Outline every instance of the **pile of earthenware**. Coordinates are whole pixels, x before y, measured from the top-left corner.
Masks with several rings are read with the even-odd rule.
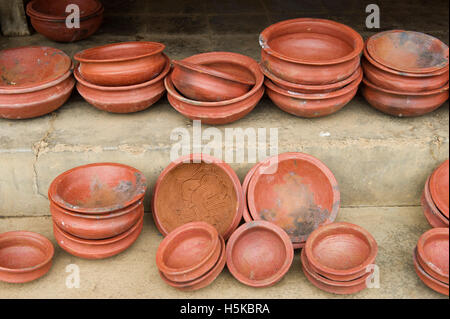
[[[427,220],[432,227],[449,227],[449,159],[440,165],[428,178],[425,184],[421,199],[421,202],[424,214]]]
[[[86,101],[98,109],[114,113],[129,113],[141,111],[148,108],[156,102],[164,95],[165,91],[163,80],[170,70],[170,60],[163,52],[165,45],[160,43],[140,41],[141,42],[130,42],[116,43],[87,49],[75,54],[74,59],[78,61],[74,73],[77,80],[77,90]]]
[[[422,235],[419,239],[413,254],[413,259],[415,270],[419,278],[430,288],[440,293],[449,296],[449,228],[433,228]]]
[[[317,229],[309,236],[305,246],[302,250],[301,255],[301,261],[304,274],[311,283],[320,289],[331,293],[340,294],[352,294],[360,291],[368,287],[368,284],[372,282],[373,277],[376,278],[377,274],[374,273],[377,269],[374,263],[377,255],[378,249],[377,243],[370,233],[361,227],[350,223],[339,222],[323,226]]]
[[[100,259],[113,256],[123,251],[133,244],[140,234],[143,226],[144,209],[143,200],[146,189],[146,180],[143,174],[134,168],[125,165],[113,163],[97,163],[77,167],[63,173],[55,178],[49,188],[48,194],[53,222],[54,236],[59,246],[72,255],[89,259]]]
[[[40,0],[33,0],[27,4],[26,12],[30,19],[32,25],[37,32],[52,40],[60,42],[73,42],[87,38],[97,31],[101,24],[103,19],[104,8],[101,2],[97,0],[60,0],[56,1]]]
[[[355,95],[362,78],[362,71],[360,67],[360,56],[364,46],[363,38],[353,29],[345,25],[330,20],[307,18],[300,18],[280,22],[267,27],[260,35],[261,57],[261,67],[266,77],[265,84],[269,98],[281,109],[294,115],[308,118],[328,115],[338,111],[348,103]]]
[[[393,30],[375,34],[367,40],[364,50],[364,57],[362,64],[364,75],[362,93],[371,106],[385,113],[401,117],[424,115],[436,109],[448,99],[449,93],[449,64],[448,57],[449,51],[448,46],[438,39],[426,34],[418,32],[398,30]]]
[[[183,115],[193,120],[199,120],[208,124],[225,124],[238,120],[252,111],[264,94],[264,77],[257,62],[250,58],[240,54],[228,52],[210,52],[192,56],[180,61],[173,61],[173,71],[165,80],[165,84],[168,94],[168,99],[173,108]]]
[[[72,63],[70,58],[62,51],[54,48],[41,46],[29,46],[23,47],[7,49],[0,51],[0,118],[15,119],[24,119],[37,117],[51,112],[62,106],[70,96],[76,81],[72,78]]]

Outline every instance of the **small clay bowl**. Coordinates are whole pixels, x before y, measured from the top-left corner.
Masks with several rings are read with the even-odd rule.
[[[131,206],[111,213],[103,214],[82,214],[69,211],[62,208],[50,201],[50,210],[52,215],[52,219],[55,224],[64,231],[76,237],[90,240],[101,239],[105,239],[117,236],[125,232],[137,223],[145,210],[141,199],[136,203]]]
[[[115,113],[132,113],[141,111],[147,109],[159,100],[166,92],[163,81],[164,78],[170,70],[170,62],[166,56],[166,66],[162,72],[156,77],[149,81],[137,85],[112,87],[95,85],[86,81],[79,72],[78,68],[75,69],[74,75],[78,81],[77,85],[77,89],[81,96],[89,103],[100,110]]]
[[[78,6],[79,10],[79,15],[80,19],[84,19],[90,16],[94,15],[101,10],[102,6],[101,2],[97,0],[60,0],[56,1],[40,0],[33,0],[27,4],[26,10],[28,15],[43,19],[54,20],[65,20],[69,14],[65,11],[68,5],[74,5]]]
[[[227,244],[227,266],[230,272],[237,280],[246,285],[253,287],[268,287],[277,283],[288,272],[293,260],[294,252],[292,244],[288,235],[281,228],[269,222],[260,220],[242,224],[232,235]]]
[[[69,211],[87,214],[94,214],[111,213],[130,206],[141,200],[144,196],[147,186],[145,177],[141,172],[134,168],[129,166],[117,163],[94,163],[73,168],[57,176],[50,185],[48,193],[49,199],[59,206]]]
[[[360,63],[360,56],[364,46],[364,42],[361,36],[353,29],[345,25],[329,20],[309,18],[301,18],[278,22],[268,27],[260,34],[259,41],[262,48],[261,55],[262,65],[270,72],[281,79],[293,83],[309,85],[323,85],[338,82],[347,78],[356,71]]]
[[[369,54],[373,59],[389,68],[403,72],[416,73],[429,73],[446,67],[449,63],[448,59],[449,53],[448,46],[438,39],[429,35],[420,32],[399,30],[391,30],[378,33],[370,37],[367,41],[367,50]]]
[[[429,188],[429,184],[430,176],[426,182],[424,188],[421,198],[421,204],[426,218],[428,222],[431,226],[435,228],[440,227],[449,227],[449,220],[441,213],[433,202]]]
[[[408,117],[424,115],[433,111],[440,107],[449,97],[449,84],[439,89],[423,92],[414,92],[416,93],[395,91],[382,88],[375,85],[364,78],[363,80],[362,93],[369,104],[380,111],[388,114],[400,117]]]
[[[449,160],[445,160],[432,174],[429,183],[429,187],[432,199],[441,213],[449,220]]]
[[[313,118],[325,116],[332,114],[338,111],[351,101],[356,94],[363,75],[362,71],[359,70],[357,79],[351,83],[344,87],[335,91],[326,93],[316,93],[310,94],[302,93],[298,93],[282,89],[269,80],[264,81],[267,90],[267,94],[274,104],[284,111],[299,117]]]
[[[327,278],[331,278],[330,276],[338,276],[347,280],[353,276],[357,278],[361,276],[366,270],[368,266],[374,263],[378,250],[377,243],[371,234],[361,227],[353,224],[342,222],[325,225],[318,228],[309,236],[304,249],[310,265],[319,273]]]
[[[54,248],[52,244],[48,239],[41,235],[33,232],[21,231],[13,231],[0,234],[0,281],[11,283],[26,283],[37,279],[43,276],[50,270],[54,253]]]
[[[426,232],[419,238],[417,246],[417,259],[421,266],[430,276],[443,282],[449,285],[449,227],[443,228],[434,228]]]
[[[184,61],[172,61],[174,68],[171,77],[173,83],[179,92],[188,98],[199,101],[214,102],[233,99],[243,95],[250,90],[250,86],[254,85],[254,80],[248,79],[231,74],[219,71],[209,67]]]
[[[221,246],[217,230],[209,224],[204,222],[191,222],[178,227],[166,236],[161,243],[158,248],[156,256],[156,263],[158,268],[168,280],[180,283],[189,282],[197,279],[201,277],[211,270],[217,262],[221,253]]]
[[[425,285],[437,292],[443,294],[447,296],[449,296],[449,285],[434,278],[427,273],[421,266],[418,261],[417,256],[417,252],[415,248],[413,255],[413,260],[414,266],[416,273]]]
[[[129,230],[115,237],[99,240],[89,240],[78,238],[67,233],[62,230],[54,223],[53,224],[54,236],[59,246],[68,253],[74,256],[86,259],[102,259],[114,256],[128,249],[138,238],[143,228],[143,218],[144,214],[142,214],[138,222]]]
[[[84,50],[75,54],[74,59],[80,62],[79,72],[84,79],[89,82],[101,86],[129,86],[142,83],[147,82],[156,77],[163,70],[167,63],[167,58],[162,53],[166,46],[162,43],[141,41],[142,42],[124,42],[105,45]]]

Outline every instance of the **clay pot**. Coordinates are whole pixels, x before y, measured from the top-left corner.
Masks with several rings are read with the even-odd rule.
[[[382,112],[399,117],[407,117],[424,115],[433,111],[438,108],[447,100],[449,95],[448,91],[449,87],[448,82],[445,87],[430,91],[413,93],[396,91],[381,88],[373,84],[366,79],[363,79],[362,93],[363,95],[370,105]]]
[[[163,171],[158,178],[154,190],[152,204],[152,213],[158,230],[165,236],[180,226],[193,221],[203,221],[213,225],[226,240],[237,227],[242,218],[242,214],[244,207],[244,200],[239,179],[229,165],[220,160],[206,154],[190,154],[170,163]]]
[[[250,90],[250,86],[254,85],[254,81],[231,74],[219,71],[209,67],[182,61],[172,61],[174,68],[171,77],[173,83],[180,93],[190,99],[208,102],[214,102],[233,99],[241,96]]]
[[[449,228],[434,228],[424,233],[419,239],[417,246],[417,260],[422,268],[432,277],[449,285]]]
[[[145,177],[141,172],[134,168],[129,166],[117,163],[94,163],[73,168],[57,176],[50,185],[48,193],[49,199],[59,206],[66,210],[86,214],[96,214],[111,213],[130,206],[141,200],[144,196],[147,186]]]
[[[26,283],[37,279],[43,276],[50,270],[54,253],[54,248],[52,244],[48,239],[41,235],[36,233],[24,231],[13,231],[0,234],[0,281],[12,283]]]
[[[338,111],[351,101],[356,94],[363,75],[362,71],[359,71],[359,75],[356,80],[343,88],[327,93],[317,93],[313,94],[297,93],[279,88],[269,80],[265,80],[265,84],[269,98],[281,109],[291,114],[302,117],[311,118],[326,116],[334,113]]]
[[[421,204],[426,218],[428,222],[431,226],[435,228],[440,227],[449,227],[449,221],[437,208],[432,200],[429,188],[429,182],[430,178],[428,178],[425,184],[423,192],[421,198]]]
[[[227,244],[227,266],[230,272],[237,280],[246,285],[253,287],[268,287],[277,283],[288,272],[293,260],[293,247],[289,237],[282,229],[274,224],[264,221],[259,220],[243,224],[232,234]]]
[[[124,42],[105,45],[84,50],[75,54],[74,59],[80,62],[79,71],[82,77],[89,82],[101,86],[129,86],[146,82],[156,77],[164,68],[167,64],[167,57],[162,54],[166,45],[156,42]]]
[[[102,6],[101,2],[97,0],[60,0],[56,1],[40,0],[33,0],[27,4],[26,10],[28,15],[37,17],[42,19],[57,20],[65,20],[69,14],[66,11],[67,6],[71,4],[77,5],[80,11],[79,13],[81,19],[91,16],[95,14],[101,10]]]
[[[53,224],[54,236],[59,246],[71,255],[87,259],[102,259],[114,256],[124,251],[134,243],[141,233],[143,226],[143,218],[144,214],[142,214],[138,222],[131,228],[127,231],[115,237],[99,240],[89,240],[78,238],[67,233],[62,230],[54,223]]]
[[[413,256],[414,267],[417,275],[422,281],[422,282],[430,288],[439,293],[449,296],[449,285],[434,278],[427,273],[420,265],[417,259],[416,253],[417,254],[416,250],[415,249]]]
[[[441,213],[448,219],[449,217],[449,160],[445,160],[432,174],[429,183],[429,187],[432,199]]]
[[[448,59],[449,51],[448,46],[438,39],[426,34],[412,31],[396,30],[391,30],[378,33],[370,37],[367,41],[367,50],[369,54],[373,59],[389,68],[403,72],[416,73],[430,73],[448,66],[449,62]]]
[[[158,101],[165,94],[165,88],[163,82],[164,78],[170,70],[170,65],[169,60],[166,56],[166,67],[157,77],[147,82],[135,85],[116,87],[108,87],[95,85],[88,82],[81,76],[77,67],[74,73],[77,80],[77,89],[80,94],[88,103],[101,110],[113,113],[131,113],[145,110]]]
[[[105,239],[117,236],[128,230],[137,223],[144,211],[142,200],[141,200],[131,206],[111,213],[97,215],[95,214],[81,214],[68,211],[51,202],[50,203],[50,209],[53,222],[62,230],[76,237],[84,239]]]
[[[259,41],[262,48],[261,55],[261,63],[269,72],[286,81],[299,84],[314,85],[323,85],[338,82],[347,78],[356,71],[360,63],[360,57],[364,44],[362,37],[355,31],[348,26],[329,20],[306,18],[299,18],[276,23],[265,29],[260,35]]]

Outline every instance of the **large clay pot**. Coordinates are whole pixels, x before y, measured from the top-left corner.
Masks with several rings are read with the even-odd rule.
[[[426,285],[430,288],[439,293],[449,296],[449,285],[436,279],[431,276],[422,268],[417,259],[417,252],[415,248],[413,255],[413,260],[414,266],[416,273],[421,280]]]
[[[449,160],[446,160],[433,172],[430,178],[429,185],[431,196],[434,202],[441,213],[448,219],[449,217]]]
[[[444,228],[434,228],[424,233],[419,239],[417,245],[417,260],[422,268],[432,277],[449,285],[449,227]]]
[[[431,227],[449,227],[449,221],[438,209],[432,199],[429,187],[429,182],[430,178],[428,178],[425,184],[423,192],[421,198],[421,203],[424,215]]]
[[[97,0],[59,0],[55,1],[41,0],[31,0],[27,5],[26,11],[28,15],[37,17],[42,19],[55,20],[65,20],[69,14],[66,10],[67,6],[72,5],[76,5],[79,9],[80,19],[84,19],[93,15],[99,12],[103,7],[101,2]]]

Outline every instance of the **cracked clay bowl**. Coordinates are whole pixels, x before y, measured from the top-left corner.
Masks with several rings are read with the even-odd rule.
[[[448,221],[449,217],[449,160],[445,160],[432,174],[429,183],[429,187],[432,199],[441,213],[442,213]]]
[[[237,227],[242,218],[244,200],[240,182],[236,174],[230,166],[222,161],[211,156],[203,154],[191,154],[179,158],[168,165],[158,177],[154,190],[152,204],[152,213],[158,230],[165,236],[180,226],[190,222],[199,221],[207,222],[216,228],[219,234],[226,240]]]
[[[289,237],[284,230],[277,226],[266,221],[259,220],[246,223],[240,226],[231,236],[227,244],[227,266],[230,272],[237,280],[246,285],[259,288],[272,286],[282,279],[284,275],[288,272],[293,260],[294,252],[292,244]]]
[[[141,200],[144,196],[147,186],[145,177],[141,172],[134,168],[129,166],[117,163],[94,163],[73,168],[61,174],[54,179],[49,188],[48,195],[51,201],[62,208],[69,211],[85,214],[94,214],[111,213],[125,208]]]
[[[304,243],[308,237],[319,225],[331,223],[335,220],[340,206],[340,194],[337,182],[332,172],[318,159],[308,154],[292,152],[274,156],[260,162],[260,169],[257,169],[250,181],[247,196],[248,208],[254,220],[264,220],[274,223],[286,231],[294,244]]]
[[[449,227],[444,228],[433,228],[423,234],[419,239],[417,245],[417,259],[422,268],[432,277],[449,285]]]
[[[449,296],[449,285],[443,282],[442,282],[435,278],[430,275],[423,269],[418,260],[417,253],[417,248],[415,248],[413,254],[413,260],[414,266],[416,273],[425,285],[437,292],[443,294],[447,296]]]
[[[261,63],[269,72],[286,81],[299,84],[312,85],[323,85],[338,82],[347,78],[356,71],[360,64],[360,56],[364,46],[364,42],[361,36],[353,29],[345,25],[329,20],[309,18],[301,18],[278,22],[268,27],[260,35],[259,40],[261,48]]]
[[[78,6],[80,19],[84,19],[95,14],[102,9],[102,5],[100,1],[96,0],[60,0],[56,1],[40,0],[33,0],[27,4],[26,10],[28,15],[43,19],[52,20],[65,20],[70,13],[65,12],[68,5],[74,5]]]
[[[0,281],[12,283],[24,283],[32,281],[45,275],[50,270],[54,253],[54,248],[52,244],[48,239],[41,235],[33,232],[21,231],[14,231],[0,234]]]
[[[449,227],[449,221],[438,209],[432,199],[430,191],[429,186],[430,177],[429,176],[426,182],[424,188],[421,198],[421,204],[425,217],[430,225],[435,228],[440,227]]]

